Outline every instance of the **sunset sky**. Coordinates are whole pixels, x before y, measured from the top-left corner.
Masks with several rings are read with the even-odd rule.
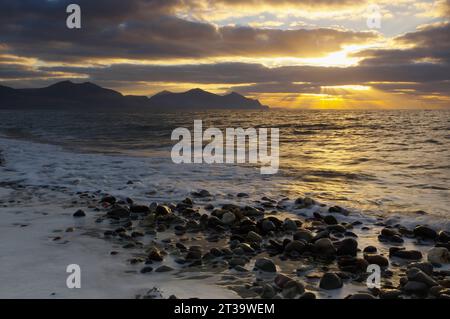
[[[46,86],[67,79],[77,82],[89,81],[127,94],[150,95],[162,90],[181,91],[196,87],[217,93],[237,92],[255,98],[272,107],[309,108],[450,108],[450,0],[425,1],[395,0],[361,1],[339,0],[111,0],[0,0],[0,84],[17,88]],[[66,28],[66,6],[71,3],[79,4],[82,11],[82,27],[79,31]],[[374,4],[380,8],[381,28],[370,28],[367,21],[373,14]]]

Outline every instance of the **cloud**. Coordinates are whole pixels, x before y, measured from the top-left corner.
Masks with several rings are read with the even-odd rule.
[[[367,50],[359,52],[354,56],[361,57],[365,57],[361,64],[380,65],[412,64],[420,62],[441,63],[450,63],[450,22],[443,22],[419,27],[417,31],[404,34],[394,39],[393,47],[399,47],[399,49],[389,49]]]
[[[185,20],[170,14],[174,7],[185,1],[151,1],[79,1],[82,9],[82,30],[70,30],[65,27],[65,5],[72,1],[51,1],[41,2],[22,0],[15,1],[1,0],[0,26],[2,33],[0,40],[11,48],[11,52],[21,56],[32,56],[44,61],[79,61],[87,59],[166,59],[218,57],[264,57],[285,56],[308,57],[325,55],[339,50],[345,45],[360,44],[377,39],[378,35],[373,32],[360,32],[328,28],[309,30],[283,30],[233,26],[218,27],[212,24]]]

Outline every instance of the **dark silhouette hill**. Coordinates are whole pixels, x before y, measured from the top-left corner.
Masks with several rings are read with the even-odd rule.
[[[16,109],[27,108],[56,108],[60,109],[69,108],[76,108],[90,110],[98,108],[120,109],[137,108],[168,111],[173,110],[197,110],[220,109],[228,109],[237,110],[241,109],[262,110],[269,108],[263,105],[257,100],[247,98],[235,92],[225,95],[218,95],[197,88],[181,93],[175,93],[167,91],[163,91],[149,98],[145,96],[141,96],[123,95],[116,91],[104,88],[90,82],[80,83],[74,83],[70,81],[64,81],[43,88],[23,89],[15,89],[4,86],[0,86],[0,108],[12,108]]]

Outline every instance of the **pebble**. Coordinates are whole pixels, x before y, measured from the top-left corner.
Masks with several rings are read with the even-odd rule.
[[[293,235],[294,240],[302,240],[306,242],[310,242],[314,237],[313,233],[309,230],[303,229],[298,231]]]
[[[391,247],[389,250],[389,256],[392,257],[396,257],[404,259],[413,260],[418,260],[422,259],[422,254],[420,251],[414,250],[405,250],[405,248]]]
[[[165,265],[163,265],[159,267],[154,271],[157,272],[168,272],[173,270],[174,269],[170,267]]]
[[[272,260],[267,258],[260,258],[256,260],[255,264],[255,268],[262,271],[267,272],[276,272],[276,267]]]
[[[222,222],[225,224],[229,225],[235,222],[236,218],[236,215],[234,213],[230,212],[227,212],[223,214],[222,218]]]
[[[430,263],[435,264],[446,264],[450,262],[450,255],[448,250],[444,247],[435,247],[431,249],[430,249],[427,254],[427,259]]]
[[[450,242],[450,233],[449,233],[445,231],[440,231],[438,235],[437,241],[444,243],[446,243]]]
[[[242,257],[234,257],[228,261],[229,266],[233,268],[233,267],[240,266],[245,266],[248,262],[248,260],[246,258]]]
[[[424,226],[417,226],[414,230],[414,235],[417,237],[421,237],[427,239],[436,239],[438,236],[437,232],[434,230],[428,227]]]
[[[314,243],[314,251],[320,255],[323,256],[328,257],[336,255],[336,249],[333,244],[329,238],[321,238]]]
[[[77,210],[73,215],[73,217],[85,217],[86,215],[84,211],[82,210]]]
[[[158,250],[155,249],[153,250],[149,253],[148,258],[149,260],[156,261],[158,262],[163,260],[163,256],[161,254]]]
[[[354,293],[356,294],[352,294],[346,297],[345,299],[356,299],[354,300],[363,299],[377,299],[374,296],[368,293]]]
[[[293,281],[293,279],[283,274],[279,274],[275,277],[274,282],[280,289],[283,289],[289,282]]]
[[[285,250],[285,252],[289,255],[294,256],[302,254],[307,249],[306,245],[303,241],[295,240],[286,245]]]
[[[324,217],[324,222],[329,225],[334,225],[338,224],[338,223],[337,219],[333,216],[332,215],[328,215]]]
[[[109,217],[116,218],[127,218],[130,216],[130,212],[128,209],[121,207],[117,207],[119,208],[114,208],[107,212],[107,216]]]
[[[262,229],[264,232],[268,232],[276,230],[276,226],[275,225],[272,221],[268,220],[263,220],[261,224]]]
[[[387,267],[389,266],[389,262],[387,258],[383,256],[374,254],[364,254],[364,259],[370,264],[375,264],[381,267]]]
[[[402,293],[400,290],[396,289],[384,289],[382,290],[381,290],[379,295],[380,297],[380,299],[399,299]]]
[[[351,238],[346,238],[340,242],[337,250],[336,253],[339,256],[347,255],[352,256],[356,256],[357,252],[358,243],[355,239]]]
[[[374,246],[368,246],[364,248],[363,252],[366,253],[375,253],[377,252],[377,248]]]
[[[301,296],[300,295],[299,299],[316,299],[316,295],[314,293],[310,292],[306,292]]]
[[[433,265],[429,262],[415,262],[408,265],[408,268],[417,268],[421,270],[425,273],[429,275],[432,275],[433,271]]]
[[[161,215],[167,215],[171,214],[171,210],[168,206],[164,205],[158,205],[155,210],[156,214]]]
[[[246,240],[250,242],[260,242],[262,241],[262,237],[260,235],[253,231],[249,231],[247,235]]]
[[[264,299],[271,299],[276,296],[276,292],[273,286],[269,284],[264,284],[262,287],[261,298]]]
[[[338,289],[342,287],[343,285],[342,279],[337,275],[337,274],[329,272],[324,274],[320,281],[319,285],[321,289],[330,290]]]
[[[305,288],[303,284],[294,280],[287,282],[281,293],[284,298],[288,299],[292,299],[299,295],[301,295],[305,292]]]
[[[152,272],[153,270],[153,268],[149,266],[145,266],[147,267],[142,268],[140,272],[143,274]]]
[[[425,283],[414,281],[409,281],[404,285],[403,290],[407,293],[422,295],[425,295],[428,291],[428,287]]]
[[[287,231],[296,231],[298,228],[297,223],[294,221],[288,218],[284,220],[283,225],[283,229]]]
[[[146,213],[150,212],[150,210],[148,206],[142,205],[131,205],[130,208],[130,212],[138,214]]]
[[[417,268],[409,268],[407,272],[407,276],[408,280],[420,282],[425,284],[429,287],[437,286],[438,284],[435,280],[421,270]]]

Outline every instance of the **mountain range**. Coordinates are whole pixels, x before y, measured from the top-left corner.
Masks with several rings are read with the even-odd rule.
[[[0,85],[0,108],[72,108],[84,109],[89,110],[94,108],[121,109],[140,108],[163,111],[180,110],[194,110],[225,109],[236,110],[240,109],[255,110],[263,110],[268,109],[268,106],[262,105],[258,100],[247,98],[239,94],[234,92],[224,95],[219,95],[199,89],[194,89],[181,93],[176,93],[165,91],[158,93],[151,97],[130,95],[123,95],[116,91],[99,86],[90,82],[80,83],[74,83],[70,81],[62,81],[44,88],[22,89],[16,89],[9,87]]]

